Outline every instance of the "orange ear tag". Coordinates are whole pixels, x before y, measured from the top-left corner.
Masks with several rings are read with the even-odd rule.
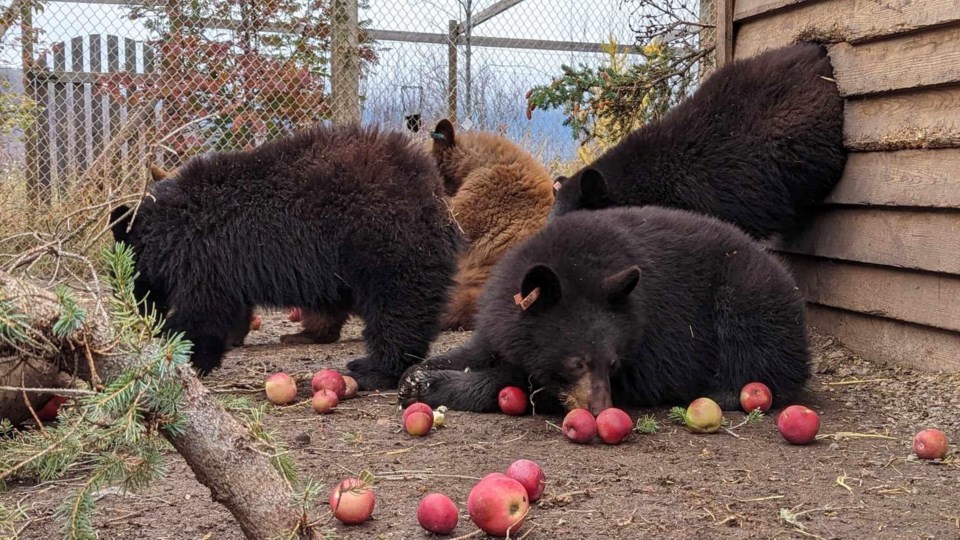
[[[540,292],[539,287],[535,287],[525,298],[521,297],[520,293],[515,294],[513,298],[515,303],[520,306],[522,310],[526,310],[539,298]]]

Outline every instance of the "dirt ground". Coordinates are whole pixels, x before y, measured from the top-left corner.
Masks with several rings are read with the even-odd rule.
[[[637,435],[620,446],[570,444],[559,433],[560,418],[537,416],[515,417],[448,412],[445,427],[420,440],[402,432],[394,394],[368,394],[342,404],[334,415],[316,416],[306,402],[271,410],[270,426],[289,444],[301,474],[331,487],[342,478],[367,470],[376,474],[377,505],[373,520],[359,526],[325,525],[330,538],[419,539],[434,536],[418,528],[415,507],[424,493],[437,491],[449,494],[461,509],[461,521],[452,537],[481,538],[466,513],[466,498],[473,483],[488,472],[504,470],[513,459],[526,458],[541,462],[550,484],[517,537],[536,539],[628,538],[686,539],[741,538],[835,538],[960,539],[960,382],[960,378],[875,366],[852,355],[831,337],[813,331],[812,340],[816,374],[804,403],[821,413],[821,441],[806,447],[789,446],[777,434],[774,415],[737,430],[739,438],[726,434],[694,435],[668,423],[665,410],[629,412],[655,414],[662,428],[655,435]],[[238,539],[243,537],[227,511],[213,501],[177,454],[167,457],[168,475],[144,493],[123,495],[113,488],[100,493],[95,523],[104,539]],[[340,343],[327,346],[280,346],[277,336],[295,330],[282,316],[274,315],[205,382],[213,389],[263,399],[262,382],[268,373],[282,369],[305,380],[320,367],[343,368],[346,361],[362,352],[358,323],[350,322]],[[19,501],[29,520],[21,539],[60,538],[52,511],[71,482],[44,485],[15,485],[0,501],[13,506]],[[923,463],[912,456],[912,435],[926,427],[939,427],[952,439],[951,454],[943,463]],[[434,347],[439,352],[463,342],[469,334],[448,333]],[[726,413],[734,425],[745,415]]]

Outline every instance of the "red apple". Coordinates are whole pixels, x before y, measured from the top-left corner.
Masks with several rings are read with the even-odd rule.
[[[433,425],[433,418],[432,413],[428,413],[420,411],[416,411],[407,416],[404,422],[405,429],[410,435],[417,436],[424,436],[429,433]]]
[[[297,393],[296,383],[287,373],[280,372],[272,375],[266,380],[265,389],[268,400],[272,403],[280,405],[289,404],[295,400]]]
[[[527,407],[527,394],[523,389],[513,386],[509,386],[502,389],[499,394],[499,405],[502,412],[508,415],[519,416],[525,414]]]
[[[495,536],[502,537],[510,533],[516,533],[522,526],[529,508],[529,502],[527,492],[523,485],[515,479],[502,475],[488,475],[473,487],[468,497],[467,508],[472,521],[482,530],[488,534]]]
[[[527,491],[528,499],[531,503],[537,501],[543,492],[545,487],[545,476],[540,466],[536,462],[525,459],[520,459],[512,463],[506,471],[506,475],[516,480],[522,484]]]
[[[262,323],[262,317],[257,314],[252,316],[250,324],[250,331],[257,331],[261,329]]]
[[[685,422],[689,430],[696,433],[712,433],[717,432],[722,424],[723,418],[722,410],[717,403],[709,398],[704,398],[695,399],[687,408],[685,414]]]
[[[405,423],[408,416],[415,412],[423,412],[432,415],[432,410],[430,406],[424,403],[420,402],[415,402],[410,405],[404,410],[403,415],[403,419]]]
[[[575,443],[581,444],[589,442],[593,439],[597,431],[597,424],[592,414],[587,409],[573,409],[565,417],[562,424],[562,432],[569,440]]]
[[[942,459],[947,456],[949,441],[945,434],[941,430],[930,428],[917,433],[914,439],[914,451],[919,458],[927,460],[938,459]]]
[[[311,404],[314,411],[319,414],[327,414],[333,411],[333,409],[337,407],[339,400],[336,394],[332,390],[322,389],[316,392],[315,392],[311,400]]]
[[[341,374],[335,370],[329,369],[323,369],[316,373],[313,377],[311,382],[312,390],[316,392],[322,389],[327,389],[336,393],[338,399],[343,397],[346,389],[345,382]]]
[[[765,413],[770,410],[773,400],[772,392],[765,384],[758,382],[751,382],[743,387],[740,394],[740,403],[743,410],[749,413],[757,409]]]
[[[814,411],[802,405],[793,405],[782,410],[777,419],[777,427],[782,436],[791,444],[800,445],[808,444],[814,441],[820,426],[820,422],[818,414]]]
[[[66,402],[67,398],[59,395],[54,395],[37,413],[38,418],[42,421],[51,421],[56,419],[61,405]]]
[[[427,531],[438,534],[449,534],[456,528],[459,518],[459,513],[457,508],[453,501],[446,495],[438,493],[431,493],[422,499],[417,508],[417,519],[419,524]]]
[[[629,438],[633,429],[633,423],[629,415],[621,409],[615,408],[609,408],[602,411],[596,418],[597,430],[598,435],[603,442],[609,444],[618,444],[623,442]]]
[[[372,489],[359,479],[353,478],[347,478],[335,487],[330,496],[329,503],[334,516],[343,523],[349,525],[359,524],[369,519],[373,512],[375,505],[375,495]]]
[[[357,381],[353,378],[349,376],[342,376],[345,388],[343,399],[350,399],[356,397],[358,390],[358,385]]]
[[[289,321],[294,323],[302,321],[302,309],[298,307],[294,307],[287,310],[287,317]]]

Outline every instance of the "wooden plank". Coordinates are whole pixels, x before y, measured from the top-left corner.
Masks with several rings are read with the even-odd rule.
[[[733,61],[734,51],[733,16],[734,6],[734,0],[715,0],[716,15],[715,24],[715,59],[716,67],[719,68]]]
[[[734,20],[738,22],[750,18],[763,14],[769,16],[772,12],[803,3],[812,0],[737,0],[735,3]]]
[[[960,25],[856,46],[841,42],[831,49],[830,54],[838,87],[842,95],[851,96],[933,86],[960,82]],[[960,6],[955,6],[956,13],[960,16]]]
[[[960,274],[960,212],[922,212],[903,210],[847,208],[828,208],[819,213],[792,242],[775,244],[776,249],[786,252],[911,269]]]
[[[825,201],[830,204],[954,208],[960,208],[960,149],[939,149],[935,150],[908,150],[888,152],[849,153],[842,179]]]
[[[960,333],[934,329],[811,304],[807,310],[807,323],[837,337],[850,349],[867,360],[914,368],[926,371],[951,373],[960,372]]]
[[[53,88],[52,106],[53,122],[53,151],[55,158],[55,172],[54,177],[56,184],[59,195],[64,195],[67,185],[67,176],[69,168],[71,121],[70,123],[67,90],[65,83],[54,83]],[[65,43],[61,42],[53,45],[51,49],[53,56],[53,70],[63,72],[66,68],[66,50]]]
[[[107,106],[108,119],[106,140],[111,141],[119,131],[120,127],[120,109],[119,104],[114,96],[107,94],[105,98]],[[120,72],[120,54],[119,37],[109,34],[106,38],[107,50],[107,73],[116,73]]]
[[[134,156],[136,148],[136,142],[141,136],[142,130],[137,130],[123,145],[121,149],[121,153],[124,177],[128,179],[133,172],[131,166],[136,167]],[[124,38],[124,72],[129,75],[137,73],[137,42],[129,38]],[[120,105],[120,111],[121,121],[126,121],[130,112],[126,98]],[[130,85],[125,90],[125,97],[128,98],[136,92],[136,86]]]
[[[104,102],[103,97],[94,84],[90,86],[91,118],[91,135],[92,159],[91,163],[95,162],[103,148],[105,133],[105,129],[104,112],[103,108]],[[90,34],[89,39],[90,71],[94,73],[102,73],[103,65],[101,53],[102,49],[101,36],[96,34]]]
[[[960,22],[960,10],[957,5],[957,0],[900,0],[896,2],[879,2],[875,0],[830,0],[814,2],[804,2],[794,8],[774,16],[756,18],[739,25],[735,47],[735,58],[747,58],[768,49],[784,46],[799,40],[811,40],[836,43],[842,42],[861,43],[917,31],[921,29],[947,25]]]
[[[87,113],[86,98],[88,93],[87,87],[82,83],[70,85],[73,110],[73,129],[71,147],[71,154],[74,158],[74,178],[79,178],[89,163],[87,138]],[[71,39],[71,67],[74,72],[84,72],[84,37],[76,37]]]
[[[844,143],[849,149],[862,151],[960,147],[960,87],[954,87],[848,100],[844,108]]]
[[[792,271],[799,287],[807,301],[822,305],[954,331],[960,331],[960,277],[851,263],[796,255],[788,257],[788,264]]]

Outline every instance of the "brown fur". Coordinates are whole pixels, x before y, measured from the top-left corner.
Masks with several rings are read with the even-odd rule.
[[[479,295],[493,267],[507,251],[543,228],[553,202],[553,179],[544,167],[530,154],[504,137],[484,132],[455,133],[451,124],[444,119],[437,126],[436,131],[443,139],[434,139],[432,150],[444,180],[455,216],[471,245],[459,259],[453,292],[441,324],[442,329],[472,329]]]

